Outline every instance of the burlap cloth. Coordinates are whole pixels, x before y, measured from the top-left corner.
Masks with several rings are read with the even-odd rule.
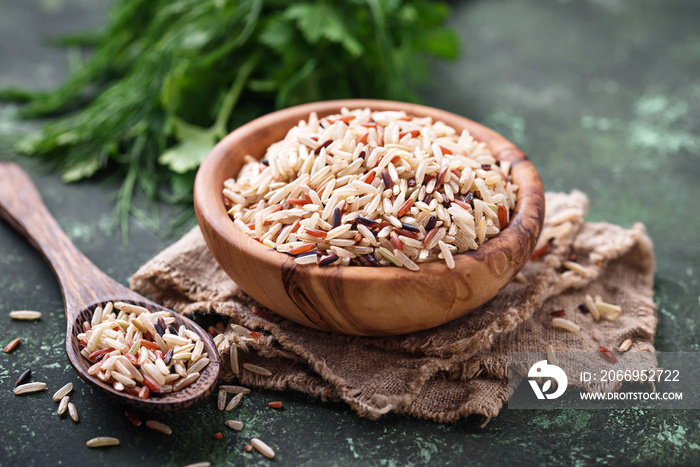
[[[274,376],[266,377],[242,369],[237,379],[243,384],[277,390],[294,389],[325,400],[344,401],[362,416],[376,418],[390,411],[445,423],[473,414],[482,414],[486,421],[497,415],[508,397],[506,362],[508,352],[539,352],[552,343],[557,351],[597,351],[600,344],[614,351],[627,337],[634,341],[631,351],[653,351],[653,338],[657,322],[652,290],[654,261],[652,245],[640,223],[628,230],[612,224],[583,222],[589,201],[581,191],[569,194],[546,193],[546,221],[541,241],[554,237],[551,253],[527,264],[523,270],[527,283],[513,281],[497,297],[468,315],[437,328],[409,335],[379,338],[353,337],[330,334],[300,326],[260,307],[223,272],[208,251],[198,227],[141,267],[131,279],[131,288],[157,302],[184,314],[215,313],[229,317],[229,324],[237,323],[264,335],[254,339],[241,338],[229,325],[218,348],[222,359],[222,380],[235,379],[228,362],[229,345],[238,346],[240,363],[254,363],[270,369]],[[621,305],[624,311],[616,321],[597,321],[577,309],[586,294],[599,295],[607,302]],[[565,308],[567,317],[583,328],[575,334],[552,327],[550,311]],[[587,272],[572,272],[561,266],[573,254]],[[551,225],[551,220],[564,211],[577,214],[564,224]],[[625,369],[625,355],[620,356],[619,369]]]

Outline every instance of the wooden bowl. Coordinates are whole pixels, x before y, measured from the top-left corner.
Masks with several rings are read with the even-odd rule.
[[[530,257],[540,234],[544,217],[544,192],[542,183],[534,166],[514,144],[495,132],[469,119],[441,110],[414,104],[378,100],[352,99],[312,103],[281,110],[259,118],[235,130],[216,145],[200,167],[195,180],[194,202],[197,219],[209,249],[223,269],[245,292],[267,308],[295,322],[321,330],[352,335],[375,336],[403,334],[431,328],[451,321],[475,309],[493,297],[509,283]],[[224,180],[237,175],[247,154],[261,159],[269,145],[284,138],[289,129],[314,111],[321,117],[339,112],[343,106],[351,109],[368,107],[374,110],[401,110],[420,117],[427,116],[442,121],[458,130],[467,129],[474,138],[487,144],[497,159],[511,161],[512,181],[519,186],[518,199],[508,227],[476,250],[454,256],[456,267],[450,271],[443,261],[421,264],[418,272],[396,267],[335,266],[327,267],[297,265],[290,256],[269,249],[239,230],[228,216],[222,193]]]

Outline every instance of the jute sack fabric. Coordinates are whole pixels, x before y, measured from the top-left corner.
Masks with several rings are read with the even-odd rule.
[[[229,323],[218,347],[222,361],[222,380],[238,379],[242,384],[277,390],[293,389],[325,400],[344,401],[360,415],[376,419],[389,411],[444,423],[476,413],[488,420],[498,414],[508,397],[506,366],[508,352],[543,352],[550,343],[558,351],[598,351],[599,344],[614,350],[627,338],[634,340],[630,352],[648,352],[650,366],[655,366],[653,340],[657,322],[653,297],[653,277],[654,261],[652,245],[640,223],[628,230],[612,224],[583,222],[589,201],[583,193],[575,191],[569,194],[547,192],[545,225],[540,244],[552,239],[550,253],[528,263],[523,271],[524,280],[511,282],[500,294],[479,309],[443,326],[409,335],[378,338],[342,336],[314,330],[287,320],[256,304],[220,268],[207,249],[198,227],[141,267],[131,279],[131,288],[155,301],[191,317],[212,312],[227,317]],[[597,321],[577,309],[587,293],[623,307],[620,317],[613,321]],[[550,311],[564,309],[566,318],[580,325],[581,331],[574,334],[552,326]],[[232,344],[238,348],[240,373],[234,376],[229,364],[229,349]],[[263,376],[243,369],[242,363],[250,363],[270,369],[272,376]],[[251,339],[233,331],[234,323],[263,334]],[[582,267],[572,271],[563,264],[573,258]],[[620,370],[629,367],[625,353],[616,364]]]

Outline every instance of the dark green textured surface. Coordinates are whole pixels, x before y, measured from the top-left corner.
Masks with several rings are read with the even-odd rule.
[[[548,190],[568,191],[577,188],[587,193],[591,201],[588,219],[629,225],[637,221],[646,223],[657,253],[656,292],[660,320],[656,344],[661,351],[699,351],[696,316],[700,303],[697,271],[699,256],[697,204],[700,188],[700,6],[696,1],[647,1],[597,0],[570,2],[509,0],[455,3],[453,24],[461,30],[464,43],[462,60],[434,69],[439,85],[425,90],[425,102],[490,125],[518,144],[536,164]],[[180,465],[203,460],[224,464],[269,464],[259,453],[242,453],[242,447],[251,436],[260,436],[278,451],[274,463],[298,465],[540,464],[700,464],[700,422],[696,411],[517,411],[506,409],[482,431],[474,418],[446,426],[391,415],[377,422],[360,419],[341,405],[320,403],[298,394],[254,391],[232,415],[247,424],[240,434],[226,428],[213,400],[181,413],[156,417],[174,428],[171,437],[130,425],[112,402],[77,379],[63,352],[64,319],[59,289],[40,255],[4,223],[0,223],[0,346],[19,335],[23,344],[11,355],[0,354],[0,402],[5,412],[0,419],[0,464]],[[65,53],[42,45],[41,36],[100,24],[104,4],[82,0],[0,0],[0,85],[50,86],[60,81],[67,70]],[[124,283],[140,264],[171,242],[134,224],[131,243],[125,247],[108,229],[112,187],[95,181],[65,187],[55,175],[41,175],[31,161],[18,160],[31,171],[47,204],[74,242],[100,267]],[[68,380],[77,386],[72,396],[81,414],[80,424],[57,417],[50,395]],[[48,392],[15,398],[10,391],[18,374],[31,366],[35,380],[49,381]],[[12,119],[13,108],[0,106],[0,159],[17,158],[8,148],[8,135],[24,127]],[[123,446],[90,451],[83,442],[97,435],[117,435]],[[11,322],[6,313],[15,309],[41,310],[45,318],[35,323]],[[285,409],[279,413],[265,406],[270,399],[283,400]],[[219,430],[225,434],[220,442],[211,437]]]

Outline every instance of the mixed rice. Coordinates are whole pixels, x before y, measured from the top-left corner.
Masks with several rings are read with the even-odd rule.
[[[91,364],[88,373],[113,386],[115,390],[131,393],[143,399],[178,391],[193,383],[210,362],[202,340],[196,333],[183,326],[175,328],[176,321],[169,311],[151,311],[140,306],[121,302],[108,302],[104,308],[97,306],[90,320],[83,323],[83,332],[76,335],[80,341],[81,353]]]
[[[249,155],[237,178],[225,180],[223,192],[229,215],[241,230],[268,247],[293,256],[297,264],[382,266],[393,265],[418,271],[420,263],[443,259],[449,268],[455,267],[453,255],[475,249],[506,227],[515,206],[518,187],[511,182],[509,162],[496,160],[485,144],[478,142],[465,130],[459,135],[454,128],[428,117],[420,118],[399,111],[343,110],[339,113],[320,119],[314,113],[289,131],[284,139],[271,145],[260,162]]]

